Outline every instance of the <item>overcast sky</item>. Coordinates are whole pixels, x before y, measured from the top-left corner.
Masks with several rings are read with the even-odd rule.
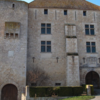
[[[100,0],[86,0],[88,1],[95,4],[100,6]],[[27,3],[34,1],[32,0],[21,0],[24,1],[29,2]]]

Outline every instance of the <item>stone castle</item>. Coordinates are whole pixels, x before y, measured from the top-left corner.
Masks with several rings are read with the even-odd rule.
[[[85,0],[36,0],[28,4],[28,3],[22,1],[10,0],[0,0],[0,77],[1,75],[0,84],[0,100],[14,100],[24,100],[25,88],[27,84],[26,79],[27,81],[27,72],[34,67],[38,67],[42,69],[46,73],[47,73],[49,77],[48,81],[41,85],[44,86],[79,86],[83,84],[92,84],[96,87],[99,87],[100,83],[100,7],[89,2]],[[7,94],[12,95],[9,97],[7,97]],[[37,83],[32,82],[30,85]]]

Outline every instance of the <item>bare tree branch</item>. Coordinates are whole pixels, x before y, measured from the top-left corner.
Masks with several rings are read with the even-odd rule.
[[[44,70],[36,66],[37,67],[32,67],[32,68],[28,70],[27,75],[27,80],[28,84],[35,83],[36,83],[37,86],[43,85],[43,83],[45,83],[49,78],[48,74],[46,74]]]

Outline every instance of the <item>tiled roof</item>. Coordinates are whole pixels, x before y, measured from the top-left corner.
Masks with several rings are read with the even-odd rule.
[[[100,10],[100,7],[87,1],[83,0],[36,0],[30,3],[29,4],[29,8],[59,8],[70,9],[74,9],[89,10]]]

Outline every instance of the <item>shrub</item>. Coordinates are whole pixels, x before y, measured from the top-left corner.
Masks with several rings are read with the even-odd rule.
[[[81,87],[74,87],[72,88],[73,94],[74,96],[78,96],[82,94],[83,92],[83,88]]]
[[[59,94],[59,96],[72,96],[73,94],[72,87],[60,87]]]
[[[36,89],[37,88],[31,87],[30,86],[29,91],[30,97],[35,97]]]
[[[37,97],[51,97],[52,95],[65,96],[71,96],[80,95],[82,92],[83,88],[81,87],[30,87],[29,92],[30,90],[30,97],[35,97],[35,93]]]

